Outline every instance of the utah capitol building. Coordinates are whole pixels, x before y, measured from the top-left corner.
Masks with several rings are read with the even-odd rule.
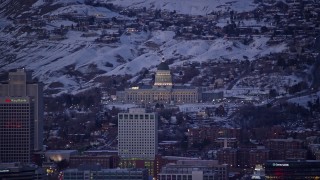
[[[145,86],[133,87],[126,89],[123,91],[117,91],[117,101],[125,103],[149,104],[158,103],[166,103],[164,104],[173,103],[181,104],[184,103],[195,103],[199,102],[199,92],[198,88],[189,86],[175,86],[173,85],[171,72],[166,62],[163,61],[158,65],[155,77],[155,82],[153,86]]]

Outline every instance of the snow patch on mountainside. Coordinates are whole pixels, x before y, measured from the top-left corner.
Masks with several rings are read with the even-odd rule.
[[[84,0],[55,0],[53,4],[62,4],[66,5],[69,4],[83,4],[84,2]],[[44,2],[44,0],[38,0],[38,1],[34,3],[32,7],[35,8],[46,4],[48,2]]]
[[[98,16],[102,17],[101,16],[110,18],[116,16],[120,15],[102,7],[97,7],[89,6],[82,4],[78,4],[76,5],[71,5],[64,7],[62,7],[54,11],[49,13],[51,15],[57,15],[61,14],[74,13],[80,15],[87,15],[92,16],[90,15]]]
[[[158,52],[156,51],[151,51],[136,58],[130,62],[122,65],[107,73],[106,75],[120,75],[129,74],[134,75],[140,71],[143,68],[151,69],[155,66],[161,62],[162,56],[166,59],[177,59],[173,65],[181,65],[186,60],[202,62],[210,60],[222,60],[226,59],[237,60],[244,60],[246,59],[253,60],[257,57],[266,55],[270,53],[274,53],[281,52],[287,49],[287,45],[283,43],[278,45],[272,46],[265,45],[270,38],[262,37],[255,37],[253,42],[247,46],[243,44],[238,41],[233,41],[222,38],[210,41],[201,40],[187,41],[179,41],[175,40],[169,41],[170,47],[166,44],[163,45]],[[164,40],[159,38],[162,36],[157,36],[150,39],[149,42],[154,38],[156,43],[168,41],[163,35]]]
[[[157,65],[161,62],[161,56],[160,58],[157,54],[151,53],[146,53],[136,58],[130,62],[127,63],[123,65],[119,66],[113,70],[107,73],[106,75],[122,75],[129,74],[133,75],[141,71],[143,67],[148,69]]]
[[[308,105],[308,103],[315,103],[316,101],[320,96],[320,92],[316,92],[318,93],[313,93],[309,95],[296,97],[294,98],[289,99],[288,102],[299,104],[301,106],[306,107],[304,108],[309,108]]]
[[[24,32],[23,33],[10,31],[11,33],[0,31],[1,41],[1,51],[13,57],[13,58],[6,61],[0,61],[1,72],[22,67],[33,71],[33,76],[45,83],[45,89],[55,89],[58,94],[63,92],[74,93],[98,85],[94,82],[96,77],[118,75],[132,75],[134,79],[138,73],[145,68],[153,72],[161,61],[163,57],[171,62],[170,66],[180,66],[186,61],[194,61],[203,62],[207,61],[240,60],[254,60],[258,57],[273,53],[285,51],[288,44],[282,43],[272,46],[267,45],[269,38],[256,36],[246,45],[238,40],[231,40],[227,38],[219,38],[212,40],[184,40],[181,38],[175,38],[176,34],[172,31],[163,31],[159,30],[151,32],[142,31],[129,33],[125,32],[119,37],[119,41],[110,44],[100,43],[96,41],[105,31],[112,31],[113,29],[97,30],[93,30],[86,32],[73,30],[70,28],[63,40],[40,40],[34,41],[32,33]],[[108,3],[113,3],[129,7],[138,7],[144,6],[148,8],[159,9],[176,10],[181,13],[204,14],[208,13],[214,10],[225,10],[229,8],[241,11],[245,11],[255,7],[251,0],[240,1],[214,0],[202,0],[198,1],[184,0],[179,1],[159,0],[138,0],[134,1],[122,0],[116,0],[112,1],[108,0]],[[58,0],[53,3],[61,3],[65,5],[47,14],[54,15],[69,13],[84,15],[94,15],[98,17],[105,17],[109,18],[117,16],[126,17],[102,7],[85,6],[83,0]],[[44,28],[49,31],[64,26],[76,26],[76,22],[69,20],[56,18],[47,22]],[[5,27],[13,23],[8,20],[0,19],[1,31]],[[34,4],[34,8],[44,5],[44,1],[40,0]],[[91,33],[90,37],[84,36],[87,33]],[[257,23],[249,21],[245,23]],[[16,43],[16,48],[12,46]]]
[[[152,31],[152,36],[148,41],[152,42],[158,45],[162,45],[164,43],[168,41],[171,41],[175,35],[176,34],[172,31],[154,31],[153,33]]]
[[[253,0],[233,0],[235,1],[227,0],[199,0],[195,1],[191,0],[134,0],[136,1],[128,0],[101,0],[99,1],[111,3],[125,7],[144,7],[152,9],[161,9],[171,11],[176,11],[183,14],[202,15],[208,14],[214,11],[223,11],[234,10],[238,12],[243,12],[250,11],[256,8],[256,4],[253,3]]]
[[[267,46],[268,37],[253,37],[253,41],[249,45],[245,45],[237,40],[231,40],[220,38],[213,40],[189,40],[191,41],[172,39],[176,34],[171,31],[162,31],[133,33],[130,35],[123,34],[120,38],[120,42],[112,45],[99,44],[94,42],[95,37],[82,37],[82,32],[74,31],[67,32],[67,39],[58,42],[54,41],[43,40],[32,43],[23,44],[19,52],[15,61],[6,65],[6,62],[0,62],[3,70],[9,70],[19,67],[23,67],[34,71],[33,75],[41,81],[46,83],[47,87],[51,83],[59,81],[67,91],[76,91],[90,85],[89,81],[80,78],[76,75],[71,75],[76,72],[85,75],[92,72],[100,76],[123,75],[127,74],[134,75],[138,73],[144,68],[152,70],[161,62],[162,57],[174,60],[172,66],[180,65],[185,61],[195,61],[202,62],[210,60],[222,60],[226,59],[237,60],[242,60],[246,59],[253,60],[257,57],[266,55],[270,53],[281,52],[287,49],[287,45],[283,43],[273,46]],[[9,48],[8,51],[13,51]]]

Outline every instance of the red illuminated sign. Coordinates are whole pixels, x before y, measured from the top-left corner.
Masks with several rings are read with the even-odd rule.
[[[27,102],[27,99],[21,98],[14,98],[12,99],[9,98],[5,99],[5,102],[8,103],[23,103]]]

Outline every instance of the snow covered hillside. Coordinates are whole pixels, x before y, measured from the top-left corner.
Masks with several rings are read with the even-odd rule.
[[[55,89],[54,94],[69,93],[74,93],[99,85],[95,80],[98,77],[118,75],[129,75],[134,76],[144,68],[153,71],[163,57],[173,62],[169,66],[180,66],[186,61],[196,61],[201,62],[223,60],[248,60],[252,61],[259,57],[284,51],[288,48],[286,43],[280,43],[273,45],[267,44],[271,37],[258,35],[251,37],[251,42],[245,44],[237,39],[230,39],[224,36],[214,36],[209,40],[198,38],[191,39],[177,38],[176,30],[168,28],[148,29],[146,24],[140,23],[137,28],[136,18],[122,15],[103,6],[99,7],[87,5],[82,1],[71,0],[67,1],[54,1],[52,5],[39,0],[30,7],[29,13],[34,13],[34,19],[23,18],[15,20],[11,20],[4,17],[0,19],[0,60],[1,72],[23,67],[33,71],[33,75],[45,84],[45,89]],[[144,6],[155,9],[160,8],[172,11],[176,10],[181,13],[204,14],[225,8],[229,8],[239,11],[246,11],[251,10],[256,6],[249,0],[243,1],[211,0],[191,1],[193,0],[173,1],[164,0],[160,1],[141,1],[115,0],[106,2],[129,7]],[[37,15],[41,8],[56,7],[41,16]],[[93,17],[96,24],[90,24]],[[65,4],[60,6],[52,6],[60,3]],[[151,23],[157,24],[157,22],[149,22],[149,27]]]
[[[257,5],[253,3],[253,0],[237,0],[233,1],[229,0],[176,0],[134,0],[136,1],[128,0],[99,0],[102,2],[110,2],[114,4],[130,8],[139,7],[144,7],[152,9],[161,9],[169,11],[176,11],[179,13],[197,15],[203,15],[211,13],[213,11],[223,11],[232,10],[240,12],[250,11],[254,9]]]

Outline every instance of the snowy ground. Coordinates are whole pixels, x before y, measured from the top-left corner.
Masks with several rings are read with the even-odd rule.
[[[46,40],[32,41],[32,34],[23,33],[16,36],[15,32],[5,33],[0,31],[0,35],[4,43],[15,40],[20,38],[29,39],[29,41],[21,40],[19,43],[20,47],[14,50],[5,44],[2,51],[18,55],[11,63],[0,61],[0,67],[4,71],[23,67],[33,71],[33,75],[41,81],[45,83],[46,90],[51,83],[59,82],[63,85],[55,88],[65,92],[76,92],[93,86],[94,77],[88,80],[81,77],[92,73],[98,76],[102,76],[123,75],[128,74],[134,76],[144,68],[152,70],[160,63],[162,58],[175,60],[171,66],[178,66],[182,65],[184,61],[196,61],[201,62],[230,59],[231,60],[243,60],[245,56],[248,60],[254,60],[258,57],[274,53],[285,51],[288,46],[284,43],[273,46],[267,46],[268,37],[253,37],[253,42],[248,45],[244,45],[240,41],[221,38],[213,40],[178,40],[174,39],[175,33],[171,31],[161,31],[132,33],[129,35],[123,34],[120,38],[119,42],[111,44],[96,43],[95,40],[102,34],[102,30],[91,31],[97,34],[97,36],[91,37],[83,37],[83,32],[75,31],[70,30],[66,35],[66,39],[57,41],[53,40]],[[185,13],[200,14],[211,12],[213,10],[221,10],[229,7],[239,11],[252,10],[255,6],[251,0],[236,1],[222,0],[202,0],[198,1],[184,0],[176,1],[160,0],[138,0],[136,1],[122,0],[107,1],[120,5],[131,7],[146,6],[150,8],[160,8],[171,10],[178,10]],[[58,0],[53,3],[61,3],[68,4],[48,14],[53,15],[68,13],[75,13],[81,15],[95,15],[109,18],[120,15],[105,8],[99,8],[83,5],[83,0]],[[55,27],[66,26],[70,26],[74,23],[70,21],[56,19],[47,24],[46,29],[51,31]],[[0,19],[1,29],[11,24],[11,21]],[[44,4],[43,0],[38,0],[33,7],[35,8]],[[254,24],[253,20],[247,20],[243,23],[250,23]]]
[[[202,62],[210,60],[220,60],[224,59],[239,60],[243,60],[246,55],[249,60],[253,60],[257,57],[267,55],[270,53],[281,52],[287,49],[286,43],[270,47],[266,45],[268,37],[254,37],[254,41],[248,45],[244,45],[238,41],[233,41],[221,38],[214,40],[194,40],[190,41],[180,40],[172,40],[174,32],[166,31],[164,32],[160,31],[151,33],[153,34],[143,32],[130,35],[123,35],[119,44],[109,45],[98,44],[93,42],[97,37],[81,37],[82,33],[77,31],[69,31],[67,35],[67,39],[60,41],[51,41],[45,40],[30,44],[27,42],[19,52],[17,60],[5,66],[3,61],[0,65],[4,65],[4,69],[13,69],[17,67],[24,67],[28,69],[34,70],[34,76],[39,77],[41,81],[48,85],[53,82],[59,81],[64,84],[64,88],[72,88],[71,91],[76,90],[80,85],[85,86],[85,82],[78,80],[74,77],[65,74],[66,68],[72,66],[74,71],[78,71],[84,74],[89,73],[94,70],[100,70],[105,73],[100,75],[123,75],[127,74],[134,75],[141,71],[141,68],[152,69],[158,65],[163,57],[167,59],[177,59],[172,66],[179,66],[186,60]],[[159,45],[159,49],[149,48],[147,46],[137,46],[145,42],[152,42]],[[145,48],[146,52],[140,55],[137,53],[141,47]],[[107,62],[112,64],[113,67],[106,67]]]
[[[210,13],[214,11],[223,11],[234,10],[238,12],[244,12],[253,10],[257,6],[253,2],[253,0],[233,0],[235,1],[227,0],[196,0],[198,1],[192,0],[134,0],[136,1],[128,0],[99,0],[103,2],[107,2],[126,7],[134,8],[135,7],[145,7],[153,9],[160,9],[170,11],[176,11],[183,14],[201,15],[205,15]]]
[[[301,106],[302,106],[306,108],[308,108],[308,102],[314,103],[316,99],[317,100],[320,96],[320,92],[316,92],[318,93],[314,93],[306,96],[302,96],[290,99],[289,101],[288,99],[289,102],[299,104]]]

